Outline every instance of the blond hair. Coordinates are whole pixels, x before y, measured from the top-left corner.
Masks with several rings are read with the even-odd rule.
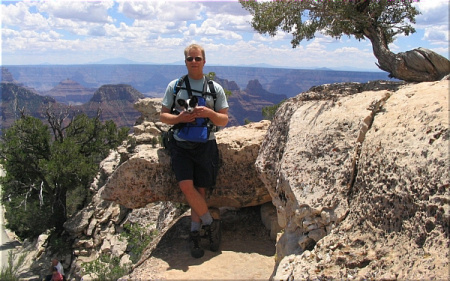
[[[204,61],[205,59],[206,61],[205,52],[204,48],[197,44],[193,44],[189,45],[189,46],[185,48],[184,52],[185,58],[187,58],[189,51],[193,49],[196,49],[201,51],[203,58]]]

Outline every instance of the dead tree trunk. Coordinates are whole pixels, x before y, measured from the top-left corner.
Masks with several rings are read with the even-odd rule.
[[[364,30],[364,34],[372,43],[374,54],[378,61],[377,65],[380,69],[389,73],[389,77],[395,78],[409,82],[413,82],[436,81],[441,79],[450,73],[450,61],[444,57],[428,49],[423,48],[419,48],[409,51],[395,54],[389,50],[388,46],[383,33],[380,29],[372,26]]]

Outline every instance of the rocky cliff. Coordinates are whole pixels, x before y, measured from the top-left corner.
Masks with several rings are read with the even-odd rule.
[[[96,115],[97,110],[101,110],[102,114],[101,121],[112,120],[120,127],[132,127],[137,119],[139,118],[140,114],[134,107],[134,103],[138,101],[140,98],[144,98],[144,95],[131,86],[124,84],[108,84],[100,87],[94,94],[89,102],[78,106],[74,106],[73,109],[85,113],[91,117]]]
[[[42,120],[46,120],[45,110],[50,107],[50,111],[61,112],[67,111],[72,114],[84,113],[90,117],[96,117],[98,109],[102,111],[101,121],[112,120],[120,127],[132,127],[141,114],[134,108],[134,103],[141,98],[145,98],[142,94],[131,86],[122,84],[114,85],[105,85],[101,87],[95,92],[90,101],[84,104],[69,106],[63,103],[59,103],[52,97],[39,95],[35,90],[26,88],[15,83],[6,82],[2,82],[1,85],[0,97],[2,101],[1,107],[2,117],[1,115],[2,128],[7,128],[11,126],[20,115],[20,111],[24,110],[26,114],[33,116]],[[80,91],[89,90],[80,86],[77,82],[67,81],[57,88],[62,91],[62,89],[78,92]],[[67,99],[71,99],[68,94]],[[61,97],[65,100],[66,96]]]
[[[242,125],[249,121],[255,122],[263,119],[262,111],[263,107],[270,106],[277,104],[286,99],[286,95],[279,95],[271,93],[263,89],[263,88],[259,81],[255,79],[248,82],[246,89],[242,90],[233,91],[231,96],[228,99],[230,110],[230,126],[237,126]]]
[[[82,104],[88,102],[92,97],[96,89],[86,88],[77,82],[70,79],[65,79],[49,91],[44,92],[44,95],[53,97],[57,101],[66,104]]]
[[[1,82],[0,98],[1,102],[0,106],[1,110],[1,129],[10,127],[16,120],[20,118],[22,109],[27,114],[40,119],[45,119],[45,110],[50,107],[53,108],[60,108],[60,107],[53,98],[40,96],[34,91],[10,82]]]
[[[340,84],[315,87],[285,103],[273,121],[260,150],[256,165],[261,177],[272,197],[272,201],[277,208],[279,225],[285,229],[276,246],[279,263],[273,280],[350,279],[401,280],[422,279],[447,279],[449,275],[449,220],[450,216],[448,155],[449,125],[448,106],[449,80],[445,81],[404,85],[379,82],[366,84]]]
[[[284,229],[277,242],[277,266],[274,272],[273,280],[336,279],[377,279],[390,280],[421,279],[444,279],[448,276],[449,206],[448,142],[449,138],[448,99],[449,81],[412,84],[379,81],[362,84],[358,83],[333,84],[314,87],[283,104],[265,135],[255,163],[258,175],[277,210],[278,223]],[[179,193],[166,193],[162,191],[164,183],[167,179],[167,188],[174,189],[174,183],[158,168],[166,165],[161,154],[148,157],[149,149],[135,155],[128,162],[135,161],[133,166],[123,163],[110,178],[102,193],[103,198],[120,202],[130,201],[138,196],[146,197],[145,204],[158,194],[157,200],[180,200]],[[237,175],[232,181],[222,178],[227,184],[227,195],[210,201],[219,206],[234,205],[242,194],[240,181],[258,181]],[[231,140],[243,128],[231,128],[226,132]],[[243,160],[239,155],[246,152],[238,148],[228,156]],[[233,166],[229,165],[221,173],[227,173]],[[246,169],[252,169],[251,163],[245,162]],[[119,192],[122,185],[128,192]],[[262,191],[250,188],[253,193]],[[139,176],[144,172],[150,176]]]
[[[449,259],[450,186],[448,164],[449,118],[449,80],[414,84],[377,81],[363,84],[357,83],[332,84],[315,87],[285,102],[270,125],[267,121],[240,127],[230,127],[218,133],[218,141],[223,161],[218,188],[207,198],[211,207],[232,206],[236,208],[261,204],[275,208],[278,222],[266,223],[278,237],[276,244],[276,265],[272,276],[266,276],[262,279],[291,280],[370,279],[375,280],[448,279]],[[131,260],[127,242],[118,238],[126,222],[136,222],[150,230],[159,229],[160,235],[149,246],[129,277],[145,280],[152,276],[162,276],[152,264],[158,256],[152,253],[167,231],[175,227],[178,208],[168,201],[184,202],[169,169],[168,156],[161,147],[152,145],[152,139],[168,127],[158,122],[160,99],[143,99],[134,105],[141,114],[134,129],[133,138],[101,163],[101,171],[91,187],[98,192],[90,204],[65,224],[66,231],[74,240],[74,256],[62,257],[66,268],[70,267],[70,276],[80,278],[83,274],[82,263],[98,259],[99,254],[108,253],[121,258],[124,263]],[[193,266],[191,259],[183,265]]]
[[[121,156],[121,163],[108,180],[100,196],[106,200],[113,201],[131,209],[143,207],[150,203],[162,201],[168,201],[185,203],[184,197],[179,189],[170,166],[170,157],[164,149],[152,143],[153,138],[160,136],[162,130],[168,130],[167,126],[158,121],[161,107],[161,99],[142,99],[134,105],[143,114],[134,128],[133,145],[122,151]],[[243,207],[259,205],[270,201],[271,199],[267,190],[259,179],[254,164],[263,138],[270,122],[264,121],[245,126],[227,128],[217,133],[217,141],[221,157],[221,167],[217,180],[218,184],[208,198],[210,207]]]

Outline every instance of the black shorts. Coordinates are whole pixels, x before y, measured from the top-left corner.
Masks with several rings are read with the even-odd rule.
[[[195,187],[207,188],[211,188],[215,186],[219,165],[219,152],[217,146],[216,140],[210,140],[204,143],[199,143],[175,142],[171,149],[171,162],[174,173],[178,182],[185,180],[193,180]],[[190,144],[193,147],[189,147]]]

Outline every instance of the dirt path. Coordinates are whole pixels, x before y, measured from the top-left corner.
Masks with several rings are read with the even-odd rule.
[[[175,224],[162,238],[150,257],[142,265],[135,269],[132,275],[134,278],[166,280],[268,280],[273,272],[275,261],[275,241],[270,239],[268,231],[263,225],[260,218],[259,207],[243,208],[238,211],[228,211],[222,214],[223,230],[222,244],[219,252],[210,252],[204,244],[205,254],[201,259],[195,259],[190,256],[188,238],[189,238],[190,216],[182,216]]]

